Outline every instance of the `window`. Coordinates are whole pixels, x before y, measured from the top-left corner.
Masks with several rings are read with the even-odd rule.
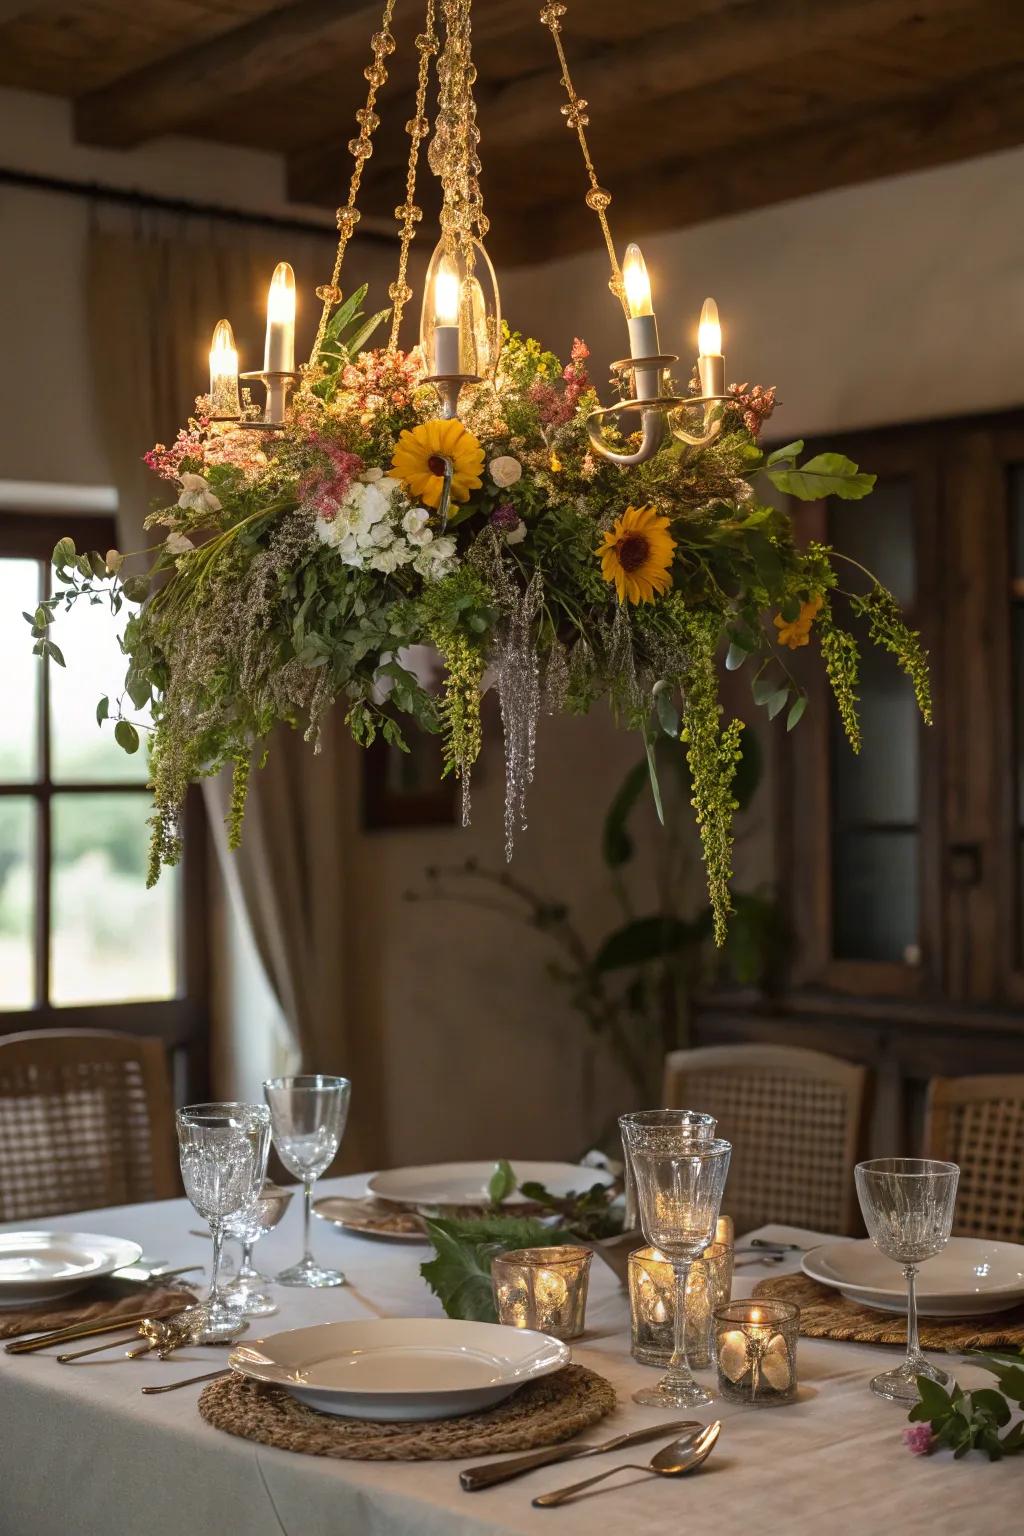
[[[95,706],[103,694],[119,697],[125,668],[117,637],[128,613],[113,619],[107,606],[77,602],[69,614],[59,609],[51,635],[68,659],[67,667],[34,656],[25,618],[50,591],[50,550],[70,524],[79,547],[106,549],[116,542],[111,520],[4,514],[0,519],[0,883],[0,1007],[10,1027],[90,1024],[166,1035],[169,1044],[184,1043],[183,1024],[195,1021],[202,928],[202,887],[184,866],[164,873],[154,890],[145,890],[150,803],[144,750],[129,757],[114,744],[111,726],[98,726]],[[31,1012],[29,1019],[12,1019],[14,1013]]]

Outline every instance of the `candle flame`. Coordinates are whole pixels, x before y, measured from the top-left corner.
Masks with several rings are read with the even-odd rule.
[[[622,274],[629,314],[632,319],[653,314],[651,286],[644,258],[638,245],[632,242],[626,249],[622,267]]]
[[[238,355],[230,322],[226,319],[220,319],[214,329],[209,357],[211,379],[238,374]]]
[[[698,329],[698,348],[700,356],[717,356],[722,354],[722,334],[717,304],[713,298],[707,297],[703,303]]]
[[[292,266],[286,262],[280,262],[275,268],[268,294],[267,315],[268,324],[290,324],[294,322],[296,311],[295,276]]]
[[[434,304],[435,324],[439,326],[453,326],[459,323],[460,291],[461,287],[459,275],[456,267],[450,256],[444,255],[439,263],[434,279]]]

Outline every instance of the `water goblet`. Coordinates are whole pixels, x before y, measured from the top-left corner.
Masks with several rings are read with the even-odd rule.
[[[636,1229],[638,1218],[635,1181],[631,1159],[632,1145],[642,1146],[647,1138],[667,1129],[675,1129],[698,1140],[710,1140],[715,1136],[717,1120],[709,1114],[685,1109],[658,1109],[631,1112],[620,1116],[618,1122],[624,1150],[624,1230]]]
[[[950,1376],[924,1358],[919,1345],[916,1291],[918,1265],[942,1251],[950,1238],[959,1173],[958,1165],[946,1162],[908,1158],[882,1158],[856,1164],[855,1173],[857,1194],[869,1237],[879,1251],[902,1267],[908,1293],[907,1355],[902,1364],[871,1379],[871,1390],[888,1400],[912,1404],[918,1400],[917,1376],[924,1376],[944,1387],[949,1384]]]
[[[714,1238],[731,1156],[731,1144],[719,1139],[697,1140],[678,1125],[649,1127],[640,1145],[633,1144],[632,1155],[641,1225],[647,1242],[661,1252],[673,1266],[675,1286],[673,1349],[667,1373],[655,1387],[634,1392],[634,1402],[665,1408],[688,1408],[709,1403],[713,1396],[692,1378],[686,1356],[687,1307],[687,1281],[691,1263],[702,1254]]]
[[[271,1116],[274,1146],[284,1166],[302,1181],[304,1196],[304,1251],[301,1261],[275,1276],[279,1284],[318,1288],[345,1284],[345,1277],[340,1271],[321,1267],[313,1257],[311,1249],[311,1221],[313,1192],[316,1178],[327,1169],[337,1153],[346,1125],[351,1088],[349,1079],[319,1074],[272,1078],[264,1083],[264,1092]]]
[[[241,1217],[253,1207],[264,1180],[270,1141],[270,1113],[266,1106],[224,1102],[187,1106],[176,1113],[180,1163],[185,1191],[196,1212],[209,1223],[213,1244],[210,1292],[207,1298],[188,1310],[201,1326],[195,1342],[210,1343],[230,1342],[240,1331],[240,1313],[229,1305],[220,1284],[220,1260],[227,1222]]]
[[[254,1267],[252,1260],[252,1251],[255,1241],[278,1225],[292,1199],[292,1191],[266,1181],[250,1211],[226,1222],[226,1235],[240,1241],[242,1250],[237,1276],[224,1288],[224,1294],[230,1305],[246,1316],[268,1316],[278,1311],[274,1298],[260,1288],[269,1280]]]

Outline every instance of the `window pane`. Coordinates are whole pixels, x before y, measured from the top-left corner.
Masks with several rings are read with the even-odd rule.
[[[871,495],[862,502],[831,502],[829,509],[830,536],[837,548],[869,569],[890,589],[901,604],[912,606],[916,595],[916,554],[914,544],[913,484],[909,479],[896,477],[888,481],[877,483]],[[843,578],[850,569],[839,561],[840,574]],[[854,584],[843,579],[839,584],[846,587]]]
[[[36,803],[27,796],[0,797],[0,1010],[35,1006],[34,950]]]
[[[52,803],[52,919],[50,973],[51,1001],[56,1005],[166,999],[177,995],[177,871],[165,870],[154,890],[145,890],[150,797],[142,792],[98,794],[55,794]]]
[[[117,644],[130,612],[127,608],[114,618],[106,602],[93,606],[78,600],[69,614],[59,610],[53,633],[68,666],[50,665],[51,775],[53,782],[144,782],[147,777],[146,741],[136,754],[129,756],[114,743],[112,723],[96,724],[96,705],[104,693],[111,698],[111,714],[123,690],[126,661]],[[126,697],[124,711],[134,721],[149,721],[149,710],[138,711]]]
[[[33,655],[30,628],[22,616],[23,612],[34,613],[41,596],[42,563],[29,559],[0,559],[0,657],[4,658],[0,671],[0,782],[26,782],[37,778],[39,689],[43,664]]]
[[[859,755],[851,751],[835,709],[831,715],[834,815],[837,824],[848,827],[852,823],[913,824],[917,822],[919,802],[918,773],[919,718],[912,688],[892,657],[867,644],[862,648],[859,710],[864,744]]]
[[[914,963],[918,941],[918,874],[919,838],[916,832],[860,829],[838,835],[834,851],[834,951],[837,958]]]

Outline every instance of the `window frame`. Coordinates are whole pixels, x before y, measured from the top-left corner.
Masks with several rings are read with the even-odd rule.
[[[35,894],[34,913],[35,1003],[29,1007],[0,1010],[0,1035],[31,1029],[104,1029],[161,1039],[174,1059],[177,1098],[206,1090],[209,971],[206,820],[199,795],[193,786],[186,799],[177,918],[179,992],[171,999],[58,1005],[49,1000],[52,923],[52,802],[54,795],[96,793],[147,793],[146,783],[109,780],[52,782],[49,706],[51,660],[43,659],[37,718],[37,777],[22,783],[0,781],[0,797],[30,798],[35,806]],[[4,512],[0,517],[0,559],[37,559],[44,567],[44,596],[52,591],[51,551],[59,538],[71,531],[78,547],[104,550],[117,544],[117,520],[111,515],[86,513]]]

